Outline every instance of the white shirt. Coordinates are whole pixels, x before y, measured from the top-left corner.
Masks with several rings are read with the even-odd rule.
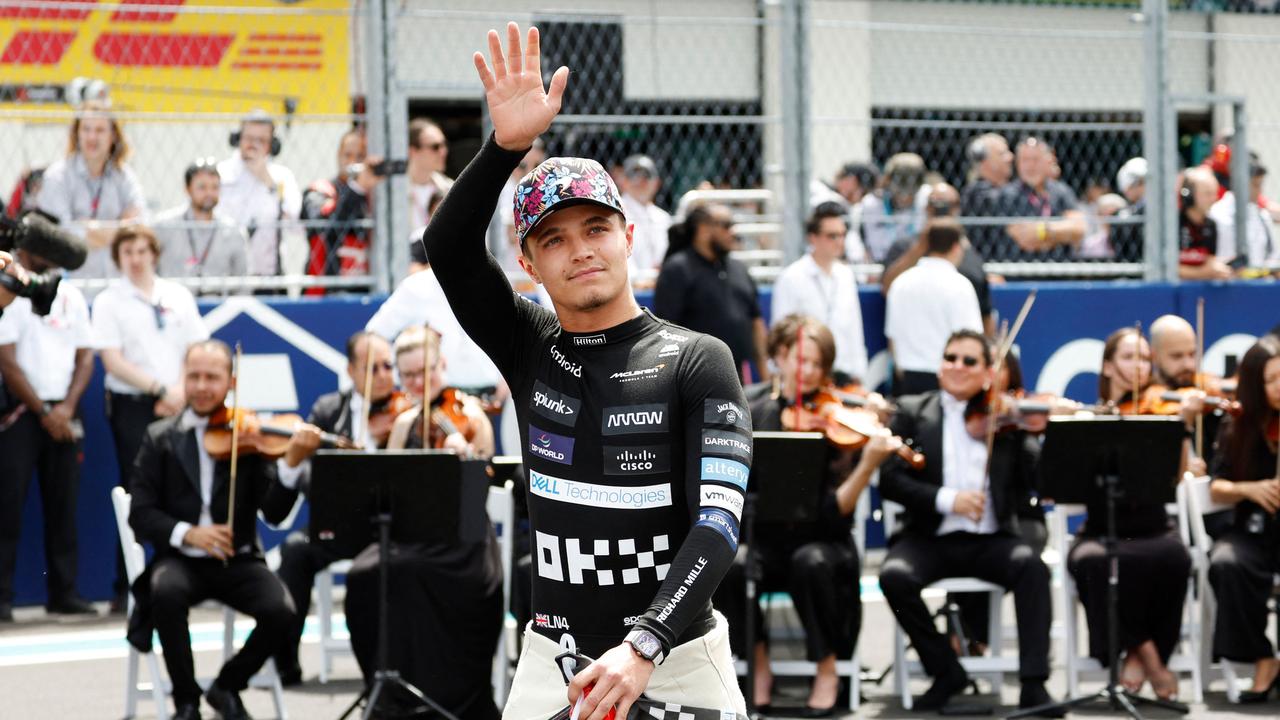
[[[859,379],[866,377],[867,357],[857,285],[851,268],[843,262],[834,262],[829,273],[823,271],[810,254],[806,255],[785,268],[774,283],[772,301],[772,316],[775,321],[794,313],[802,313],[813,317],[824,323],[833,333],[836,345],[835,369]]]
[[[895,240],[904,237],[914,238],[919,236],[925,222],[925,210],[932,187],[926,184],[921,186],[917,192],[911,208],[902,210],[893,210],[890,200],[886,197],[868,193],[860,202],[862,238],[866,251],[874,262],[879,262],[883,259]]]
[[[276,275],[280,269],[281,251],[306,243],[303,229],[295,223],[301,212],[302,196],[294,174],[285,166],[275,163],[268,163],[268,172],[273,182],[271,186],[267,186],[247,168],[240,154],[237,150],[232,156],[218,163],[221,186],[219,201],[214,213],[228,216],[249,233],[249,251],[248,272],[252,275]]]
[[[1258,207],[1257,203],[1249,202],[1246,207],[1246,216],[1248,220],[1246,231],[1247,248],[1244,253],[1247,258],[1249,267],[1261,267],[1270,262],[1280,262],[1280,241],[1268,212]],[[1224,262],[1231,262],[1241,252],[1236,248],[1235,227],[1235,201],[1233,193],[1229,191],[1211,207],[1208,214],[1216,223],[1218,231],[1216,256]]]
[[[956,330],[967,329],[981,332],[983,328],[977,297],[971,283],[961,275],[950,261],[942,257],[926,256],[905,272],[891,285],[886,300],[885,334],[893,343],[894,364],[902,370],[934,373],[940,365],[947,338]]]
[[[208,425],[208,416],[198,416],[189,406],[183,413],[180,419],[180,426],[183,431],[195,431],[200,474],[199,481],[202,504],[198,525],[205,526],[213,524],[210,508],[214,476],[215,462],[206,450],[204,444],[204,438]],[[170,545],[189,557],[209,557],[204,550],[184,545],[183,540],[187,532],[193,527],[191,523],[184,521],[178,521],[170,535]],[[302,463],[291,469],[281,457],[277,462],[278,477],[282,485],[290,489],[294,489],[307,463]]]
[[[432,269],[427,269],[406,277],[367,323],[366,328],[392,341],[406,326],[427,324],[440,334],[441,353],[447,362],[445,381],[450,386],[468,388],[494,386],[502,382],[501,374],[489,358],[462,329],[447,300]]]
[[[935,498],[935,508],[944,516],[936,534],[941,535],[959,531],[984,534],[994,533],[997,528],[991,502],[986,502],[981,520],[975,522],[971,517],[952,512],[956,497],[960,491],[987,492],[987,448],[984,440],[976,440],[967,432],[964,415],[967,403],[956,398],[945,391],[940,391],[943,414],[943,430],[942,434],[943,452],[943,486],[939,489]]]
[[[428,210],[432,199],[437,192],[446,192],[453,185],[453,180],[442,173],[434,172],[432,176],[432,181],[425,184],[419,184],[409,181],[410,216],[410,224],[411,230],[410,239],[415,240],[421,237],[430,217]]]
[[[76,349],[93,347],[88,306],[81,291],[64,280],[59,286],[50,313],[42,317],[32,313],[30,299],[19,297],[7,306],[0,317],[0,345],[16,344],[16,360],[31,386],[42,401],[60,401],[64,399],[74,374]]]
[[[626,222],[634,224],[632,253],[629,260],[630,267],[635,270],[648,271],[658,269],[664,259],[668,245],[668,232],[672,222],[671,216],[664,210],[651,203],[644,203],[629,194],[622,194],[621,202]]]
[[[210,337],[192,295],[183,285],[157,277],[149,297],[127,279],[121,278],[115,280],[94,299],[92,318],[95,345],[99,350],[111,348],[121,349],[124,359],[167,387],[180,381],[182,362],[188,345]],[[133,395],[140,394],[148,388],[137,388],[109,372],[104,382],[106,389],[112,392]]]

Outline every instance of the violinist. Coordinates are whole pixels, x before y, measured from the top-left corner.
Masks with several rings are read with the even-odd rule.
[[[413,326],[400,333],[394,344],[395,363],[405,394],[415,406],[396,417],[387,445],[387,449],[421,448],[425,446],[453,450],[464,457],[488,459],[494,454],[494,434],[492,424],[478,400],[444,384],[447,362],[441,351],[440,336],[431,329],[421,326]],[[423,443],[423,419],[422,400],[424,393],[429,394],[429,443]]]
[[[851,532],[853,512],[875,469],[896,446],[887,436],[874,435],[860,454],[830,448],[826,491],[817,524],[802,526],[759,526],[756,533],[757,553],[763,567],[762,590],[785,589],[792,597],[805,632],[806,657],[818,666],[802,717],[826,717],[832,715],[839,685],[835,660],[852,656],[862,618],[858,585],[860,563]],[[795,405],[797,380],[802,400],[812,400],[817,391],[832,385],[833,365],[837,350],[831,331],[812,317],[792,314],[773,324],[766,347],[777,371],[771,381],[746,388],[753,426],[757,430],[790,430],[782,422],[783,411]],[[731,643],[738,657],[744,657],[742,626],[745,618],[743,553],[720,586],[712,602],[730,618]],[[766,712],[771,703],[772,676],[765,642],[761,639],[752,650],[757,658],[754,692],[756,707]],[[765,638],[762,612],[756,612],[757,638]]]
[[[199,719],[201,689],[195,678],[188,625],[188,609],[210,597],[254,618],[257,624],[240,651],[226,662],[204,696],[222,718],[241,720],[248,717],[238,695],[286,635],[296,608],[283,583],[267,568],[256,532],[256,520],[259,510],[268,522],[279,523],[287,517],[294,505],[303,459],[321,444],[318,430],[305,424],[296,429],[282,458],[271,462],[256,454],[238,457],[233,527],[228,526],[231,469],[228,460],[215,460],[206,449],[205,435],[213,413],[223,407],[232,381],[232,351],[219,340],[204,340],[189,347],[184,360],[183,389],[188,407],[183,412],[150,424],[134,464],[130,484],[132,500],[129,522],[140,539],[153,545],[155,557],[132,587],[137,602],[129,622],[129,640],[137,648],[150,651],[153,626],[158,633],[173,692],[177,719]]]
[[[1189,555],[1172,525],[1163,504],[1120,500],[1117,504],[1116,522],[1119,563],[1119,596],[1118,637],[1125,654],[1119,678],[1127,690],[1137,693],[1148,680],[1160,699],[1173,699],[1177,692],[1177,679],[1166,664],[1178,641],[1190,562]],[[1106,590],[1109,574],[1104,545],[1106,513],[1102,506],[1088,507],[1088,517],[1068,555],[1068,569],[1075,580],[1090,632],[1089,653],[1104,665],[1109,662]],[[1130,327],[1115,331],[1105,340],[1099,379],[1099,401],[1128,412],[1132,396],[1141,397],[1151,381],[1150,347],[1138,329]],[[1194,392],[1175,407],[1189,423],[1201,406]]]
[[[889,428],[894,434],[911,440],[929,462],[919,471],[892,457],[880,472],[881,496],[905,506],[905,519],[892,538],[880,577],[881,588],[900,625],[910,638],[934,684],[914,702],[915,711],[940,710],[970,682],[946,636],[939,633],[920,594],[927,585],[947,577],[974,576],[1013,590],[1020,647],[1021,708],[1028,708],[1052,702],[1044,684],[1049,675],[1049,634],[1051,621],[1050,576],[1046,566],[1019,533],[1018,507],[1033,486],[1040,446],[1026,431],[1017,429],[986,439],[975,438],[966,427],[966,412],[971,400],[990,388],[994,380],[992,347],[980,332],[966,329],[954,332],[945,343],[937,378],[941,389],[901,399]]]
[[[1199,379],[1206,393],[1222,395],[1214,389],[1222,382],[1220,378],[1200,372],[1200,357],[1196,332],[1188,321],[1178,315],[1165,315],[1156,319],[1151,325],[1150,336],[1154,382],[1178,393],[1196,388]],[[1214,411],[1203,413],[1203,460],[1206,466],[1213,463],[1213,446],[1211,439],[1216,438],[1224,411],[1220,408]],[[1197,474],[1204,469],[1198,463],[1188,468]]]
[[[1240,702],[1265,702],[1280,686],[1280,663],[1267,636],[1267,603],[1272,595],[1274,574],[1280,571],[1280,531],[1275,518],[1280,505],[1280,470],[1277,460],[1277,425],[1280,414],[1280,337],[1265,335],[1244,355],[1239,368],[1238,399],[1242,408],[1240,415],[1224,421],[1218,439],[1218,451],[1212,471],[1211,496],[1217,502],[1236,503],[1234,527],[1216,542],[1211,552],[1210,580],[1217,600],[1217,617],[1212,654],[1235,662],[1255,662],[1252,690],[1241,693]]]
[[[493,701],[490,680],[493,653],[502,625],[502,567],[497,541],[490,528],[480,542],[394,543],[389,555],[387,608],[392,632],[387,645],[389,667],[463,720],[497,720],[498,710]],[[493,427],[476,399],[442,386],[445,367],[436,333],[416,325],[400,333],[395,344],[396,363],[406,394],[419,403],[424,393],[430,398],[432,447],[456,451],[465,457],[489,458],[493,453]],[[347,576],[345,609],[352,647],[367,684],[372,684],[377,663],[379,548],[376,542],[357,555]],[[423,447],[421,406],[403,412],[397,420],[387,449]],[[444,400],[457,407],[442,408]]]
[[[346,373],[352,389],[332,392],[316,398],[307,421],[322,430],[352,439],[358,446],[372,450],[384,445],[390,433],[392,423],[400,411],[390,405],[404,403],[404,398],[395,388],[390,344],[380,336],[367,331],[358,331],[347,340],[346,351],[348,362]],[[339,558],[326,549],[310,544],[308,530],[304,528],[291,533],[281,545],[281,563],[277,572],[290,591],[298,612],[290,634],[275,656],[282,683],[287,686],[302,683],[302,672],[298,660],[298,647],[309,608],[314,576]],[[306,475],[301,490],[308,491]],[[366,401],[366,386],[372,402]],[[366,406],[369,410],[366,422]]]

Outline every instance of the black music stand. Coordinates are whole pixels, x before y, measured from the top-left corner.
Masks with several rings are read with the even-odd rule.
[[[1125,690],[1119,683],[1118,602],[1119,566],[1116,545],[1115,504],[1119,498],[1151,503],[1169,503],[1175,500],[1185,430],[1180,417],[1154,416],[1101,416],[1086,418],[1067,417],[1050,419],[1041,458],[1042,495],[1058,502],[1105,506],[1107,532],[1103,539],[1109,570],[1107,593],[1107,628],[1109,667],[1107,686],[1096,693],[1017,711],[1006,717],[1015,718],[1035,715],[1046,709],[1069,709],[1104,700],[1112,709],[1124,712],[1136,720],[1142,720],[1137,705],[1152,705],[1184,714],[1190,709],[1181,703],[1143,697]]]
[[[347,718],[361,702],[367,700],[362,719],[372,718],[380,698],[395,686],[410,698],[419,711],[435,711],[449,720],[458,719],[388,666],[388,571],[391,542],[406,543],[458,542],[463,479],[460,459],[450,451],[393,451],[374,453],[320,450],[312,460],[309,498],[311,505],[311,541],[345,558],[354,557],[376,538],[379,545],[378,638],[377,663],[373,680],[338,719]]]
[[[747,706],[749,715],[755,716],[756,708],[754,703],[755,655],[755,615],[758,611],[757,584],[760,580],[754,540],[754,528],[758,521],[763,525],[791,525],[817,522],[827,471],[827,442],[823,433],[758,431],[753,434],[752,466],[744,509],[742,541],[746,546],[745,568],[746,612],[744,634],[744,651],[747,656]]]

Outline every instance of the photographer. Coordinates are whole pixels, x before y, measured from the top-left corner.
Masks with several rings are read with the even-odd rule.
[[[371,197],[374,189],[392,169],[379,158],[366,158],[367,144],[363,131],[353,129],[344,134],[340,142],[338,156],[339,173],[333,180],[317,180],[309,186],[303,196],[301,218],[314,223],[308,226],[309,254],[306,271],[308,275],[367,275],[369,271],[369,253],[372,237],[371,229],[360,226],[362,221],[371,218]]]
[[[12,621],[13,579],[26,490],[33,473],[38,473],[44,518],[47,567],[48,611],[66,614],[93,614],[96,610],[75,591],[77,548],[75,514],[79,482],[79,452],[84,430],[76,416],[79,401],[94,369],[88,307],[81,292],[71,285],[58,284],[47,314],[38,314],[30,297],[12,298],[0,319],[0,368],[9,400],[0,415],[0,454],[7,466],[0,476],[0,621]],[[55,268],[49,260],[20,245],[15,253],[17,262],[34,274]]]

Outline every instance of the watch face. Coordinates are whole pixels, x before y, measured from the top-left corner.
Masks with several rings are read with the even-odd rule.
[[[660,650],[660,642],[655,636],[647,632],[638,633],[632,643],[641,654],[650,659],[656,657]]]

